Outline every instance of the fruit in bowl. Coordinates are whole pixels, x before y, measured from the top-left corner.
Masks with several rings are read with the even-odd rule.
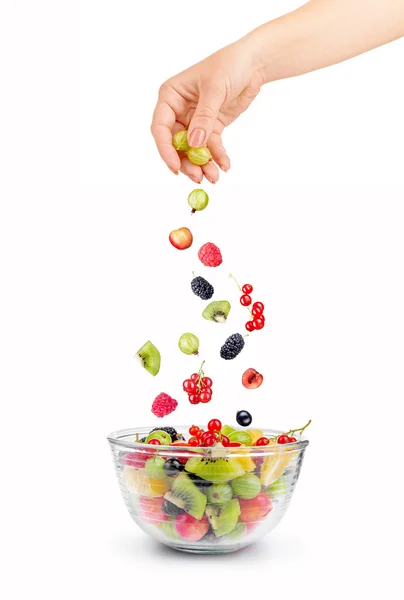
[[[302,437],[305,428],[283,432],[262,429],[256,430],[239,429],[222,424],[218,419],[212,419],[205,428],[194,425],[188,428],[180,427],[143,428],[118,431],[108,437],[118,478],[125,502],[133,519],[147,534],[178,550],[197,553],[222,553],[235,551],[252,543],[272,530],[278,523],[286,511],[298,479],[308,441]]]

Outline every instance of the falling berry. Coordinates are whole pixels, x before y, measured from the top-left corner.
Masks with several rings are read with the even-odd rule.
[[[245,294],[251,294],[251,293],[253,290],[253,286],[249,284],[244,284],[242,287],[242,292]]]
[[[252,301],[251,296],[247,295],[244,295],[240,297],[240,302],[242,306],[248,306],[250,305]]]
[[[252,417],[250,413],[246,410],[242,410],[237,412],[236,419],[238,424],[243,427],[246,427],[250,425],[252,421]]]
[[[248,321],[245,325],[245,327],[248,332],[252,332],[255,329],[253,321]]]

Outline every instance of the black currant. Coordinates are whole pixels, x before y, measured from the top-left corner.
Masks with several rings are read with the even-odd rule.
[[[169,476],[175,476],[179,474],[184,468],[184,465],[176,458],[170,458],[165,461],[165,462],[163,466],[163,470],[166,475]]]
[[[252,421],[252,417],[250,413],[246,410],[242,410],[237,412],[236,419],[238,424],[243,427],[246,427],[250,425]]]

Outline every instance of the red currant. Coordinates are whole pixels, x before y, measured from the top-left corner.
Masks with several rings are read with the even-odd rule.
[[[283,434],[278,437],[277,442],[279,444],[285,444],[290,443],[291,439],[287,435]]]
[[[240,302],[242,306],[248,306],[250,305],[252,301],[251,296],[247,295],[244,295],[240,297]]]
[[[148,443],[148,444],[153,445],[161,445],[161,442],[157,439],[151,439]]]
[[[240,447],[241,445],[241,443],[235,442],[229,442],[228,446],[231,447]]]
[[[195,394],[191,393],[188,397],[189,398],[189,402],[194,405],[199,403],[200,402],[200,398],[199,394]]]
[[[262,310],[260,308],[253,306],[252,310],[251,312],[254,317],[258,317],[258,316],[262,315]]]
[[[205,437],[204,444],[205,446],[210,447],[208,446],[213,446],[216,442],[217,441],[215,437],[211,434],[209,434]]]
[[[230,445],[230,441],[228,437],[223,435],[221,441],[221,442],[224,447],[228,447]]]
[[[192,436],[196,436],[200,430],[197,426],[194,425],[189,428],[189,434]]]
[[[190,379],[188,379],[183,382],[183,387],[184,391],[192,393],[197,389],[196,383]]]
[[[199,396],[201,404],[202,403],[206,403],[210,402],[212,395],[211,391],[209,390],[201,392],[200,396]]]
[[[220,432],[220,431],[222,427],[222,423],[217,419],[212,419],[208,424],[208,431],[211,433]]]
[[[202,383],[203,383],[205,387],[210,388],[212,387],[213,383],[213,381],[208,377],[203,377],[202,379]]]
[[[290,437],[292,438],[289,438],[290,442],[295,442],[298,440],[294,437]]]
[[[255,445],[258,446],[265,446],[269,444],[269,439],[265,437],[262,437],[257,440]]]
[[[206,438],[212,434],[208,431],[206,431],[202,433],[201,438],[200,438],[202,443],[204,443]]]
[[[242,288],[243,293],[246,294],[251,294],[251,293],[253,290],[253,286],[249,284],[244,284]]]
[[[189,445],[195,447],[199,445],[199,440],[195,437],[191,437],[188,442]]]
[[[248,321],[245,325],[246,330],[250,332],[254,330],[255,329],[253,321]]]
[[[261,314],[264,310],[264,304],[261,302],[256,302],[253,304],[253,308],[260,310]]]
[[[197,373],[193,373],[190,378],[192,381],[197,382],[199,378],[199,374]]]
[[[254,329],[259,330],[263,328],[265,324],[265,320],[263,317],[263,315],[256,317],[253,321]]]

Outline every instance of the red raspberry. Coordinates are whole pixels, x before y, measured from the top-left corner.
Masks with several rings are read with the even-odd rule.
[[[160,393],[153,402],[151,410],[154,415],[161,418],[169,414],[175,410],[178,406],[178,402],[167,394],[164,393]]]
[[[201,261],[205,266],[214,267],[219,266],[222,262],[222,256],[219,248],[214,244],[209,242],[203,245],[198,252],[198,256]]]

